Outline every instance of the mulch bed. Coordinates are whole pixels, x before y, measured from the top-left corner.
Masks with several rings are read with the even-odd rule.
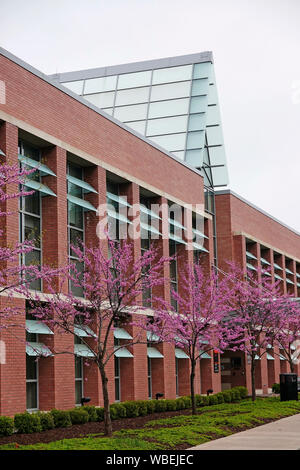
[[[39,443],[47,443],[58,440],[74,438],[81,438],[91,434],[104,433],[104,422],[91,422],[86,424],[74,425],[68,428],[57,428],[39,433],[25,434],[13,434],[12,436],[0,437],[0,445],[11,443],[15,443],[25,445]],[[182,415],[190,415],[192,410],[179,410],[181,411],[167,412],[159,412],[146,416],[134,418],[126,418],[112,421],[114,431],[118,431],[124,429],[130,429],[143,428],[148,421]]]

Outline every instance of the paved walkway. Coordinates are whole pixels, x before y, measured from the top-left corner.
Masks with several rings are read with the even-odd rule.
[[[277,421],[241,432],[200,445],[193,447],[192,450],[296,450],[296,449],[300,450],[300,414],[297,414],[290,417],[284,418]]]

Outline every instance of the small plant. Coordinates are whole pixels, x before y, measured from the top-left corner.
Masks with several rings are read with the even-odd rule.
[[[58,428],[70,427],[72,424],[70,416],[70,412],[65,410],[60,410],[54,409],[50,411],[52,415],[54,420],[55,427]]]
[[[31,433],[38,432],[42,431],[42,428],[39,415],[36,413],[31,413],[26,412],[22,413],[19,413],[15,415],[14,420],[14,425],[17,430],[18,433],[27,433],[25,434]]]
[[[236,388],[234,388],[230,390],[232,396],[232,400],[233,402],[240,401],[241,398],[239,390]]]
[[[248,389],[246,387],[242,386],[236,386],[238,387],[234,387],[234,389],[238,390],[240,395],[240,398],[243,399],[247,398],[248,394]]]
[[[76,408],[69,411],[71,422],[74,425],[79,424],[83,424],[88,422],[89,420],[89,415],[87,411],[86,411],[82,408]]]
[[[138,408],[139,416],[144,416],[148,414],[147,400],[139,400],[135,402],[138,404]]]
[[[37,413],[40,419],[40,420],[42,431],[44,431],[52,429],[55,427],[53,416],[50,412],[39,412]]]
[[[216,399],[217,397],[218,404],[220,404],[224,403],[224,397],[222,393],[221,392],[216,394],[215,395]]]
[[[89,406],[84,406],[84,408],[83,409],[88,412],[89,416],[89,422],[96,422],[97,420],[97,414],[95,406],[93,406],[87,405]]]
[[[216,395],[209,395],[209,405],[214,405],[218,404],[218,399]]]
[[[137,417],[139,414],[139,408],[135,401],[128,401],[126,402],[122,402],[122,404],[126,409],[126,416],[130,418]]]
[[[176,400],[169,399],[169,401],[167,398],[166,403],[166,407],[167,411],[176,411],[177,407],[176,402]]]
[[[195,396],[196,406],[198,407],[203,406],[203,397],[201,395],[197,394]]]
[[[97,420],[98,422],[102,422],[104,419],[104,408],[102,407],[96,407]]]
[[[167,404],[165,399],[155,400],[155,412],[163,412],[167,410]]]
[[[202,396],[203,407],[204,406],[208,406],[209,404],[209,396],[204,396],[206,395]]]
[[[231,403],[232,399],[232,395],[230,390],[227,390],[222,392],[224,398],[224,402],[227,403]]]
[[[178,398],[174,401],[176,401],[176,409],[179,410],[185,409],[185,403],[183,399],[182,398]]]
[[[126,407],[122,405],[124,404],[119,403],[115,403],[111,405],[110,406],[110,410],[111,418],[112,420],[124,418],[126,417]]]
[[[274,383],[272,386],[272,392],[276,394],[279,394],[280,392],[280,384],[278,383]]]
[[[14,428],[14,422],[13,418],[4,416],[0,416],[0,436],[8,436],[13,434]]]
[[[146,400],[147,408],[147,413],[150,414],[154,413],[155,409],[155,400],[148,400],[147,402]]]

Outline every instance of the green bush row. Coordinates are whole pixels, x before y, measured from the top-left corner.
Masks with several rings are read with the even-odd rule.
[[[104,421],[104,408],[91,406],[85,406],[81,408],[76,408],[69,410],[60,410],[54,409],[49,412],[42,412],[30,413],[26,412],[16,414],[14,418],[4,416],[0,416],[0,436],[4,436],[13,435],[14,429],[19,433],[30,433],[39,432],[56,428],[64,428],[79,424],[83,424],[89,422]],[[173,411],[191,408],[191,396],[185,396],[175,399],[146,400],[128,401],[119,403],[115,403],[110,406],[110,411],[112,420],[121,419],[126,417],[131,418],[148,415],[156,412]],[[235,402],[247,397],[248,392],[246,387],[236,387],[232,389],[217,393],[209,396],[195,395],[196,405],[198,407]]]

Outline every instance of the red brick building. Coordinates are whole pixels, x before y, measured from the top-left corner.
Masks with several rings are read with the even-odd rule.
[[[98,224],[106,216],[117,221],[116,225],[119,237],[121,229],[132,224],[130,212],[124,215],[121,208],[138,205],[140,209],[138,216],[141,228],[149,234],[151,230],[147,224],[152,204],[157,205],[158,232],[163,233],[163,225],[167,225],[168,236],[159,236],[155,243],[161,254],[167,256],[171,251],[179,256],[171,282],[180,290],[179,268],[181,263],[193,262],[193,251],[186,249],[187,240],[183,232],[178,236],[173,229],[184,223],[184,208],[188,207],[194,221],[200,219],[201,229],[193,223],[192,230],[196,236],[194,251],[199,253],[208,268],[214,264],[217,246],[220,267],[224,266],[225,259],[234,259],[245,265],[249,262],[254,268],[258,262],[271,263],[273,277],[282,272],[282,287],[298,295],[296,288],[299,283],[300,236],[231,193],[221,193],[216,195],[216,209],[217,245],[214,240],[214,222],[212,212],[205,203],[203,173],[102,111],[4,50],[0,50],[0,78],[3,91],[0,101],[0,148],[9,163],[19,162],[38,169],[33,179],[27,182],[28,187],[35,189],[34,195],[21,199],[19,207],[17,199],[8,200],[5,209],[15,212],[5,219],[3,244],[24,241],[32,231],[39,239],[31,256],[22,261],[26,264],[34,262],[62,266],[70,259],[76,262],[76,256],[70,251],[69,243],[79,236],[88,243],[101,243],[96,232]],[[15,298],[14,302],[22,311],[12,335],[9,330],[0,330],[1,353],[0,362],[0,414],[9,415],[26,410],[68,409],[79,403],[82,396],[90,396],[92,405],[102,405],[100,374],[94,364],[85,365],[84,353],[80,353],[80,333],[75,341],[73,335],[57,335],[31,318],[25,298]],[[112,359],[108,370],[110,401],[144,399],[163,393],[166,398],[189,394],[189,361],[172,346],[164,343],[146,343],[133,346],[125,355]],[[231,382],[216,364],[220,364],[219,354],[210,354],[199,361],[196,378],[196,393],[205,393],[210,387],[216,392],[231,384],[245,382],[249,388],[248,371],[244,373],[245,381],[230,372]],[[278,377],[283,361],[274,360],[273,370],[262,359],[260,368],[261,388],[265,392]],[[134,334],[133,327],[116,329],[111,338],[111,345]],[[75,357],[71,354],[42,357],[37,361],[35,351],[67,350],[78,352]],[[179,208],[181,221],[176,224],[164,208],[174,204]],[[135,253],[139,254],[149,241],[150,236],[134,240]],[[166,284],[159,294],[170,299],[170,286]],[[36,282],[31,289],[43,290],[43,286]],[[3,307],[8,300],[2,296],[0,302]],[[99,207],[106,208],[103,213],[96,212]],[[169,266],[164,274],[169,277]]]

